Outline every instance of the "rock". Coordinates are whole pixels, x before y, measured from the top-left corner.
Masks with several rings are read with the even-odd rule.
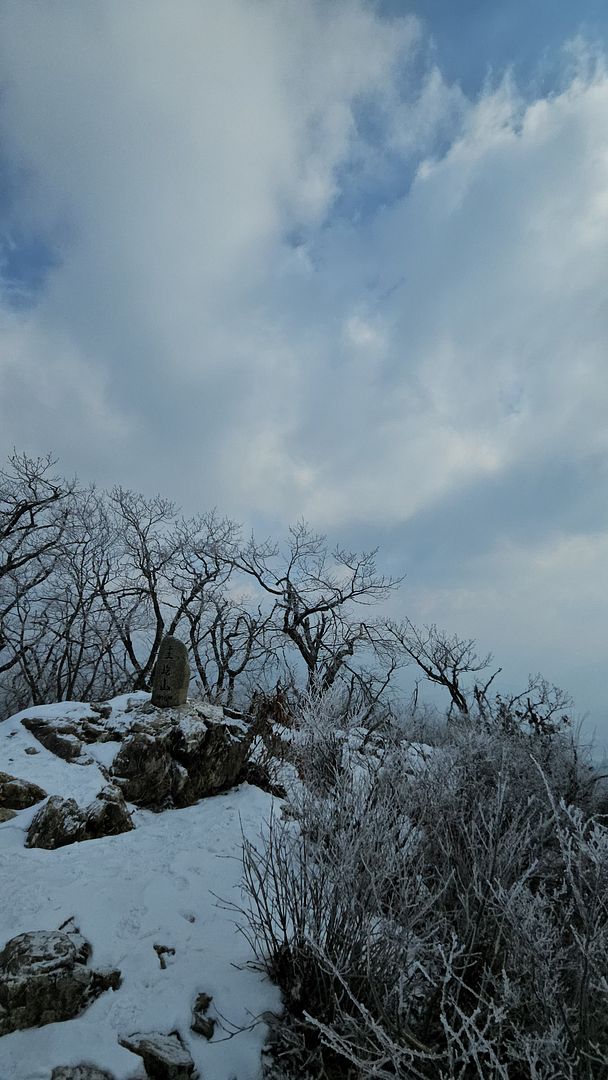
[[[114,1080],[112,1074],[93,1065],[84,1063],[74,1066],[61,1066],[54,1068],[51,1076],[51,1080]]]
[[[8,942],[0,953],[0,1036],[16,1030],[72,1019],[100,994],[109,988],[117,989],[120,984],[120,971],[97,971],[86,966],[92,949],[75,929],[69,933],[58,931],[36,931],[19,935]]]
[[[238,783],[243,777],[249,751],[251,740],[240,723],[215,723],[205,717],[183,716],[170,732],[168,740],[172,756],[186,769],[188,779],[176,805],[189,805],[206,796],[218,793]]]
[[[141,1057],[148,1077],[152,1080],[195,1080],[198,1075],[192,1058],[177,1030],[166,1035],[154,1032],[150,1033],[136,1033],[119,1041],[122,1046]]]
[[[187,780],[187,772],[171,756],[167,749],[163,738],[156,738],[151,734],[136,733],[125,740],[114,760],[112,767],[112,775],[127,800],[135,805],[155,810],[159,810],[176,805],[185,805],[179,800]]]
[[[102,702],[90,702],[90,708],[96,713],[104,719],[110,719],[112,712],[112,706],[108,702],[104,701]]]
[[[0,807],[0,824],[8,821],[13,819],[16,815],[16,811],[6,808]]]
[[[31,782],[16,778],[4,772],[0,772],[0,808],[5,808],[16,810],[27,808],[46,798],[46,792],[39,786]]]
[[[131,816],[128,810],[123,796],[119,789],[110,784],[100,791],[93,803],[84,808],[84,833],[80,839],[84,840],[116,835],[129,831],[134,828]]]
[[[91,714],[73,717],[38,718],[34,717],[24,718],[23,724],[45,748],[65,760],[72,761],[78,759],[82,753],[82,744],[104,743],[110,741],[120,741],[124,733],[120,727],[108,722],[111,717],[111,706],[91,705]]]
[[[25,749],[25,753],[29,755],[35,755],[40,753],[40,752],[37,748],[33,747],[28,747],[26,748]]]
[[[262,790],[278,798],[285,799],[287,794],[285,787],[276,781],[272,776],[268,765],[253,761],[249,761],[244,774],[244,778],[250,785],[259,787]]]
[[[195,704],[175,710],[153,710],[152,714],[141,709],[133,725],[135,731],[123,743],[112,764],[112,776],[128,802],[157,811],[172,806],[181,807],[191,805],[202,798],[223,791],[239,782],[243,777],[252,737],[240,721],[226,722],[221,709]]]
[[[73,725],[50,722],[36,718],[25,718],[22,722],[24,727],[31,732],[44,748],[66,761],[72,761],[82,755],[82,745],[74,730]]]
[[[207,1017],[206,1014],[212,1001],[212,997],[205,993],[199,993],[193,1006],[191,1029],[195,1032],[202,1035],[209,1040],[213,1037],[216,1020],[212,1018]]]
[[[25,846],[29,848],[41,848],[52,850],[75,842],[81,838],[83,823],[82,812],[74,799],[63,799],[59,796],[51,796],[34,817],[28,830],[25,842]]]
[[[122,795],[115,787],[110,786],[103,789],[92,803],[81,809],[73,799],[65,800],[58,796],[51,796],[31,822],[24,845],[30,848],[34,847],[52,850],[76,842],[84,841],[131,831],[134,826]]]
[[[168,634],[162,641],[160,646],[157,660],[154,671],[151,705],[161,708],[165,708],[179,706],[186,703],[190,677],[187,648],[182,641]]]

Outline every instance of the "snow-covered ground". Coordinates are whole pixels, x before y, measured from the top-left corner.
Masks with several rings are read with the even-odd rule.
[[[254,1023],[266,1010],[280,1012],[280,993],[259,973],[245,966],[252,957],[245,939],[236,928],[234,914],[224,909],[218,897],[231,902],[239,899],[241,831],[254,838],[271,812],[272,797],[246,783],[230,792],[203,800],[192,807],[155,813],[131,808],[136,828],[131,832],[49,850],[24,848],[25,832],[40,805],[19,812],[13,820],[0,824],[0,949],[13,936],[32,930],[56,930],[71,916],[93,948],[91,966],[120,968],[123,983],[116,992],[106,991],[76,1019],[8,1034],[0,1038],[0,1080],[49,1080],[53,1067],[85,1061],[107,1069],[119,1080],[145,1076],[140,1059],[119,1045],[118,1038],[139,1031],[180,1032],[204,1080],[256,1080],[260,1071],[260,1054],[267,1032],[265,1022]],[[37,783],[48,793],[74,798],[81,806],[92,800],[106,781],[96,762],[108,766],[120,743],[100,743],[85,747],[91,764],[67,763],[43,748],[20,722],[21,716],[75,716],[87,706],[63,704],[31,710],[0,725],[0,770]],[[212,1042],[190,1031],[191,1007],[199,991],[213,996],[208,1015],[218,1020]],[[154,944],[175,949],[162,971]],[[28,746],[40,752],[27,754]]]

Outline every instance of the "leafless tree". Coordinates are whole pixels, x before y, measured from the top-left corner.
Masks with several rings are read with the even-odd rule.
[[[108,523],[109,541],[106,555],[98,564],[97,579],[101,599],[123,645],[134,675],[134,689],[148,689],[162,636],[176,632],[191,605],[200,603],[208,587],[226,580],[230,571],[230,557],[237,526],[225,519],[220,519],[213,513],[190,519],[180,518],[173,503],[158,496],[150,498],[116,487],[108,497]]]
[[[283,547],[268,541],[259,543],[252,539],[235,563],[237,567],[256,582],[260,590],[272,599],[275,625],[295,650],[305,668],[307,689],[327,690],[355,656],[369,651],[373,644],[378,621],[372,618],[363,621],[359,610],[381,602],[396,588],[400,580],[379,574],[376,564],[377,550],[357,554],[338,547],[330,552],[326,537],[316,533],[303,521],[290,528],[288,542]]]
[[[404,657],[407,662],[413,661],[423,675],[424,679],[447,690],[451,700],[451,707],[463,715],[469,714],[470,705],[467,690],[463,682],[465,677],[486,670],[492,660],[491,653],[482,658],[477,655],[475,641],[471,639],[462,639],[456,635],[449,635],[434,624],[419,629],[408,618],[400,622],[387,621],[385,645],[393,655]]]
[[[54,473],[55,462],[51,456],[35,458],[15,452],[9,457],[7,468],[0,470],[0,673],[8,671],[18,663],[19,655],[7,647],[7,621],[12,611],[52,573],[62,548],[75,490],[75,483],[62,480]]]
[[[217,592],[196,604],[189,605],[186,612],[189,629],[190,647],[201,688],[208,701],[234,706],[237,689],[241,688],[240,699],[244,697],[243,683],[252,691],[252,683],[266,684],[269,671],[277,669],[278,661],[273,642],[276,637],[273,629],[271,612],[264,612],[261,607],[248,608],[242,600],[238,600],[226,592]]]

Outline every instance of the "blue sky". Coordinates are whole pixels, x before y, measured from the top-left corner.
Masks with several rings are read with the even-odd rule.
[[[514,688],[537,670],[569,691],[608,747],[606,600],[608,596],[608,377],[606,370],[608,295],[608,11],[600,2],[367,2],[363,0],[129,0],[56,0],[52,5],[0,0],[0,451],[53,452],[84,479],[171,495],[189,511],[216,506],[248,525],[277,535],[299,516],[349,546],[379,546],[385,567],[407,574],[399,605],[414,621],[437,623],[492,650]]]
[[[442,71],[449,80],[457,80],[468,95],[479,93],[488,75],[512,66],[516,76],[523,84],[532,83],[539,89],[551,87],[559,77],[559,54],[565,41],[579,35],[590,41],[605,41],[608,28],[608,13],[604,0],[583,0],[574,3],[568,0],[425,0],[409,5],[399,0],[380,0],[378,10],[388,17],[401,16],[405,10],[413,12],[426,24]]]

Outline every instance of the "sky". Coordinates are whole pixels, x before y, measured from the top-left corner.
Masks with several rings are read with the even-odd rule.
[[[537,670],[572,694],[586,730],[608,749],[608,498],[608,66],[608,6],[601,0],[267,0],[0,0],[0,452],[54,453],[66,475],[172,497],[189,513],[216,507],[262,535],[281,536],[299,517],[348,548],[378,547],[381,568],[406,576],[393,612],[475,639],[503,668],[503,687],[519,688]]]

